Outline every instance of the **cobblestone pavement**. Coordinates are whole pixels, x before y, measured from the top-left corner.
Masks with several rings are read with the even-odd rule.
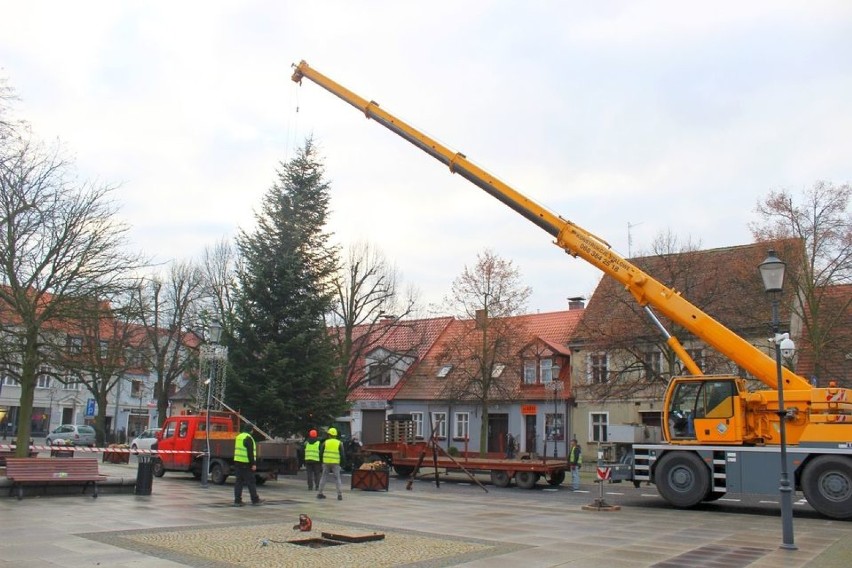
[[[388,492],[344,490],[343,500],[317,500],[302,476],[267,483],[258,489],[266,502],[259,507],[232,508],[233,485],[203,487],[190,476],[170,473],[154,481],[152,495],[111,494],[106,487],[98,499],[68,495],[0,499],[0,568],[109,566],[142,568],[183,566],[229,568],[237,566],[410,567],[456,566],[477,567],[644,567],[653,566],[846,567],[849,562],[852,523],[809,517],[795,519],[797,552],[780,550],[780,518],[771,514],[738,514],[703,511],[680,511],[665,507],[627,506],[616,512],[593,512],[582,509],[595,499],[591,484],[578,493],[543,485],[534,490],[488,488],[488,493],[472,483],[419,481],[407,492],[404,481],[392,478]],[[384,534],[384,540],[318,548],[296,545],[291,541],[320,537],[323,532],[353,535]],[[101,471],[115,480],[134,480],[137,466],[133,464],[101,464]],[[292,530],[302,513],[310,516],[315,524],[310,534]]]

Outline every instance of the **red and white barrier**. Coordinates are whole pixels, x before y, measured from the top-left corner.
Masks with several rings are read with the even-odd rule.
[[[187,450],[155,450],[137,449],[116,447],[98,448],[81,446],[59,445],[29,445],[30,451],[50,451],[73,450],[74,452],[91,453],[101,453],[105,452],[116,453],[128,453],[134,455],[141,454],[145,455],[150,454],[184,454],[203,455],[203,452]],[[0,450],[12,450],[16,449],[16,445],[6,444],[0,444]]]

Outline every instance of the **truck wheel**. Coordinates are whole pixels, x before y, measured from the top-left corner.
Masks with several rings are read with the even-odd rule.
[[[396,474],[400,477],[409,477],[414,471],[414,466],[410,466],[394,465],[393,468]]]
[[[161,460],[157,458],[153,459],[152,469],[153,475],[159,478],[164,476],[166,470],[165,469],[163,464]]]
[[[216,461],[211,465],[210,472],[210,478],[213,483],[217,485],[223,485],[228,477],[225,467],[222,462]]]
[[[666,454],[660,459],[656,468],[655,480],[659,493],[666,501],[679,508],[690,508],[701,502],[708,495],[710,486],[710,478],[708,469],[701,459],[693,453],[681,452],[671,452]]]
[[[504,488],[509,486],[511,478],[508,472],[500,470],[491,470],[491,480],[493,484],[498,487]]]
[[[516,485],[521,488],[526,489],[530,489],[534,488],[540,475],[534,472],[521,471],[516,473],[515,477]]]
[[[825,516],[836,519],[852,519],[852,459],[841,456],[822,455],[817,457],[808,463],[802,475],[801,484],[804,495],[813,508]]]
[[[558,471],[554,471],[551,476],[547,480],[548,484],[552,486],[557,486],[563,483],[564,479],[565,481],[566,474],[564,470],[560,470]]]

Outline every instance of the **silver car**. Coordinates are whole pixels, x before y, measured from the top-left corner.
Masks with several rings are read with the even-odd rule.
[[[145,450],[150,450],[152,445],[157,441],[157,434],[163,429],[159,428],[150,428],[141,433],[140,435],[132,440],[130,446],[134,450],[140,449]]]
[[[94,447],[96,443],[96,433],[93,427],[86,425],[65,424],[58,427],[51,432],[46,438],[46,443],[51,446],[59,439],[72,442],[76,446],[83,446]]]

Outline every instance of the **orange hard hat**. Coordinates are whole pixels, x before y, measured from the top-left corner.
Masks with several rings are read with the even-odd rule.
[[[309,431],[309,437],[317,437],[318,435],[316,430],[314,429],[313,429]]]

